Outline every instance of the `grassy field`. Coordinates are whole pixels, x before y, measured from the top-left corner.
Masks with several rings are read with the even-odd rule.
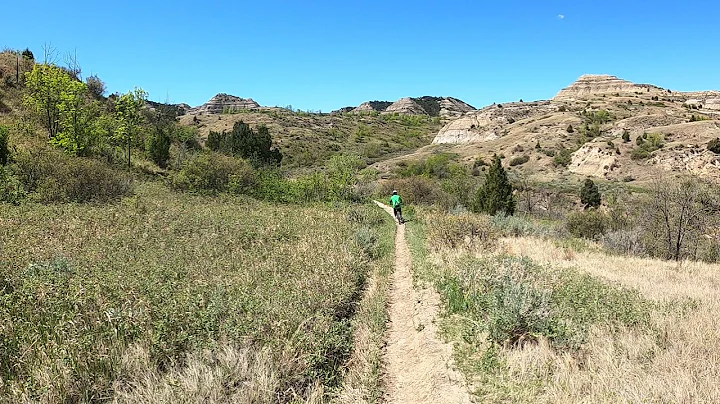
[[[139,185],[134,196],[110,205],[65,204],[55,205],[23,204],[19,206],[0,205],[0,401],[65,402],[116,401],[123,402],[243,402],[298,401],[321,402],[338,396],[367,400],[377,396],[381,338],[385,322],[386,274],[391,258],[394,223],[373,205],[276,205],[227,196],[207,197],[174,193],[154,182]]]
[[[454,343],[456,362],[467,378],[477,398],[484,402],[717,402],[720,398],[720,389],[715,382],[720,369],[717,323],[720,298],[718,266],[692,262],[674,263],[651,259],[608,255],[592,243],[524,236],[504,237],[490,218],[463,216],[450,217],[422,210],[408,228],[418,280],[435,284],[444,301],[444,317],[441,325],[446,338]],[[452,246],[446,240],[458,241]]]

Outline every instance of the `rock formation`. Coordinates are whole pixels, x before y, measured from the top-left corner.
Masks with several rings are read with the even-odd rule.
[[[451,97],[443,97],[439,102],[440,110],[439,114],[441,117],[452,118],[456,118],[461,116],[469,112],[477,110],[472,106],[468,104],[461,100]]]
[[[580,175],[593,176],[603,178],[616,167],[617,161],[617,156],[614,149],[601,146],[594,144],[587,144],[573,153],[571,162],[568,166],[569,171]]]
[[[409,97],[404,97],[389,106],[385,109],[384,113],[394,113],[412,115],[429,115],[419,104]]]
[[[568,100],[572,100],[599,94],[625,93],[640,92],[668,92],[661,88],[653,85],[643,84],[637,84],[609,75],[584,75],[568,87],[561,90],[553,99],[554,101]]]
[[[443,127],[433,141],[434,144],[444,143],[461,144],[496,139],[502,136],[507,125],[534,116],[556,111],[558,107],[548,101],[513,103],[493,105],[473,112],[468,112],[460,118],[449,123]]]
[[[229,111],[234,111],[246,109],[253,109],[260,108],[260,105],[251,98],[246,99],[224,93],[220,93],[213,97],[213,98],[203,105],[189,110],[187,114],[218,114]]]

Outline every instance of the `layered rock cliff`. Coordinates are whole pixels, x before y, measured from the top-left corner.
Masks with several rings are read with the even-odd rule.
[[[251,98],[246,99],[223,93],[221,93],[216,95],[206,103],[198,107],[190,109],[187,113],[190,114],[219,114],[224,112],[228,112],[247,109],[253,109],[260,108],[260,105]]]

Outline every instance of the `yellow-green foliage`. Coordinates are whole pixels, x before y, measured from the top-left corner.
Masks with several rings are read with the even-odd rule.
[[[371,262],[389,251],[388,237],[377,236],[393,231],[392,223],[373,207],[273,205],[229,197],[212,198],[188,194],[176,194],[159,185],[147,184],[140,187],[136,196],[113,205],[0,205],[0,319],[0,401],[78,402],[110,399],[118,390],[132,390],[139,372],[162,372],[184,366],[187,355],[229,344],[263,354],[272,366],[263,373],[277,382],[267,396],[282,402],[299,399],[313,383],[333,387],[340,382],[340,369],[352,349],[351,317]],[[226,386],[218,395],[250,391],[260,380],[254,378]],[[129,365],[139,350],[145,353],[144,370]]]

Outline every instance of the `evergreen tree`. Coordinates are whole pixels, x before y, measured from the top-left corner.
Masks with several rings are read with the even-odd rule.
[[[601,202],[601,196],[599,191],[596,185],[592,180],[587,178],[584,183],[580,193],[581,203],[585,205],[585,209],[592,207],[596,208],[600,206]]]
[[[231,132],[224,132],[220,133],[211,131],[206,142],[207,147],[215,151],[230,155],[235,155],[249,160],[256,165],[279,165],[282,159],[282,153],[277,149],[272,147],[272,139],[267,127],[263,125],[258,126],[257,131],[253,131],[250,126],[241,121],[235,123]]]
[[[481,212],[493,215],[500,211],[504,212],[507,216],[514,214],[516,203],[513,196],[513,189],[502,166],[500,156],[494,155],[483,186],[479,188],[475,196],[474,211]]]

